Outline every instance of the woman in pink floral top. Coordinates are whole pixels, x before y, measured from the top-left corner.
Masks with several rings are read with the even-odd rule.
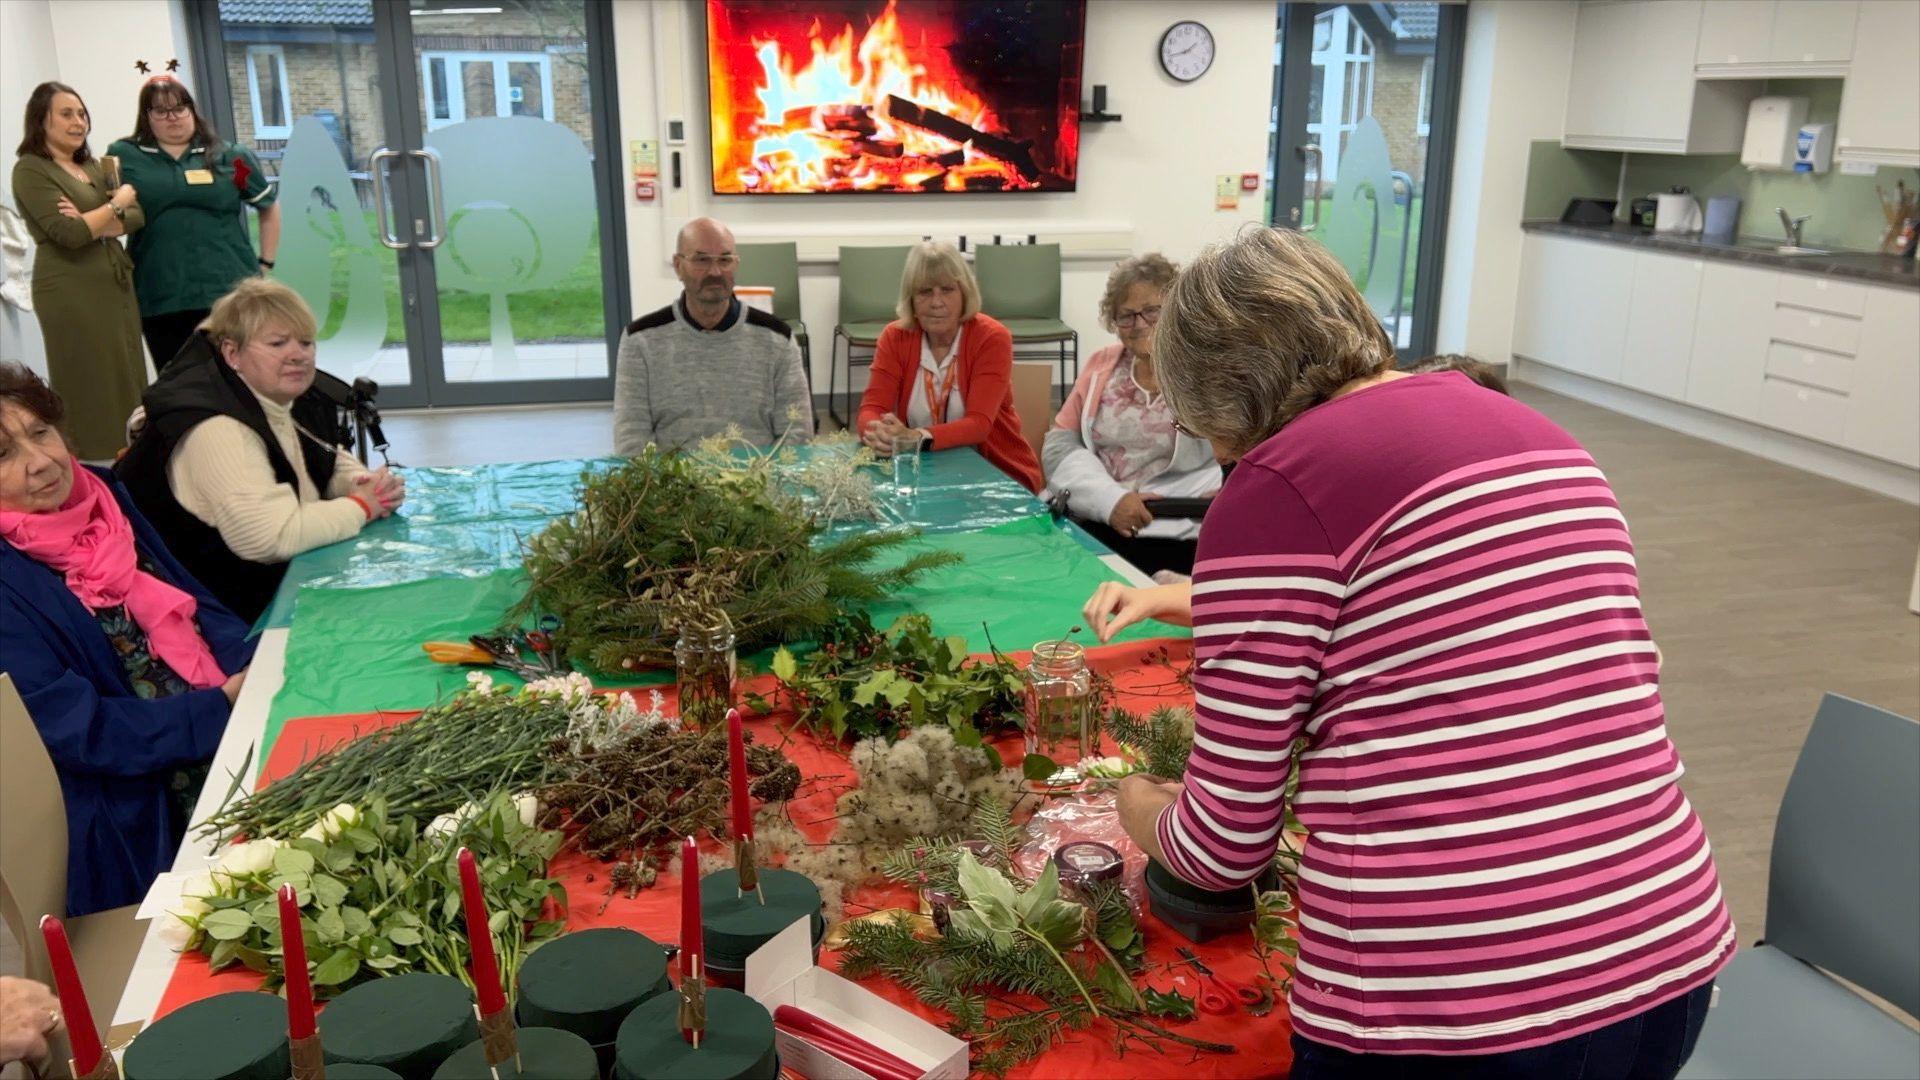
[[[1190,573],[1200,522],[1190,518],[1156,518],[1151,505],[1158,497],[1209,497],[1219,490],[1223,475],[1208,441],[1179,433],[1161,391],[1152,356],[1153,333],[1165,292],[1177,274],[1176,266],[1156,252],[1123,260],[1111,272],[1099,307],[1102,323],[1122,340],[1090,356],[1046,437],[1042,454],[1048,489],[1043,497],[1065,496],[1068,511],[1084,528],[1143,571]]]

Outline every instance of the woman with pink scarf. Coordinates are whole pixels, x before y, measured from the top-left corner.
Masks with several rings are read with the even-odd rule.
[[[76,464],[60,427],[65,406],[40,378],[18,363],[0,362],[0,668],[12,678],[60,776],[68,822],[68,914],[74,916],[139,902],[155,876],[172,863],[187,823],[186,818],[240,689],[252,651],[245,626],[180,566],[110,472]]]

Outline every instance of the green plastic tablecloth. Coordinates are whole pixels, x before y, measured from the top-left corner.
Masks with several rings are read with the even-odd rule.
[[[619,459],[601,458],[406,470],[409,497],[400,514],[369,525],[356,537],[294,558],[272,605],[261,617],[260,628],[289,626],[296,596],[305,587],[368,587],[439,578],[479,578],[520,564],[522,541],[577,505],[576,486],[584,473],[611,468]],[[825,533],[829,539],[876,527],[915,527],[930,535],[980,530],[1030,517],[1043,506],[1028,492],[970,449],[925,455],[917,495],[906,499],[893,493],[890,467],[875,469],[882,522],[841,522]],[[1075,539],[1092,550],[1105,551],[1075,528]],[[796,447],[795,456],[804,463],[812,448]]]
[[[480,575],[439,577],[394,585],[352,588],[306,586],[300,590],[289,635],[285,683],[273,702],[257,761],[264,761],[284,722],[295,717],[425,707],[451,694],[465,684],[466,669],[433,663],[419,647],[426,640],[455,640],[492,629],[524,591],[524,576],[515,568]],[[961,553],[963,562],[928,573],[914,586],[868,609],[881,626],[904,612],[929,614],[938,633],[964,635],[972,652],[988,651],[988,633],[1001,650],[1024,650],[1039,641],[1057,638],[1079,622],[1081,606],[1100,583],[1119,578],[1098,556],[1040,513],[980,531],[925,535],[909,542],[897,558],[919,550],[946,550]],[[1153,623],[1127,628],[1118,641],[1187,635],[1183,629]],[[634,680],[599,680],[604,686],[669,682],[671,673],[659,672]],[[765,654],[746,659],[750,666],[765,667]],[[514,682],[513,676],[493,671],[495,681]]]

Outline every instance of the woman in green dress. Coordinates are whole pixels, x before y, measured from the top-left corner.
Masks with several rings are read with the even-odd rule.
[[[188,87],[168,73],[150,77],[140,91],[135,133],[112,144],[106,152],[120,162],[123,178],[138,190],[146,226],[129,239],[142,331],[157,370],[163,371],[219,299],[241,279],[273,268],[280,232],[280,212],[275,203],[276,190],[251,150],[223,142],[199,113]],[[256,255],[242,211],[249,206],[259,214],[260,250]]]
[[[67,403],[69,430],[81,459],[109,461],[125,443],[124,428],[147,383],[131,260],[116,238],[139,230],[144,220],[134,187],[120,182],[110,186],[108,174],[87,146],[91,118],[77,92],[62,83],[46,82],[36,87],[27,103],[23,138],[12,178],[13,200],[37,246],[32,275],[32,297],[45,344],[51,384]]]

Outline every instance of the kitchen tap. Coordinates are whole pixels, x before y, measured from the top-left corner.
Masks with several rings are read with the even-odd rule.
[[[1802,227],[1809,220],[1811,215],[1792,217],[1784,208],[1776,207],[1776,211],[1784,229],[1788,245],[1792,247],[1801,247]]]

